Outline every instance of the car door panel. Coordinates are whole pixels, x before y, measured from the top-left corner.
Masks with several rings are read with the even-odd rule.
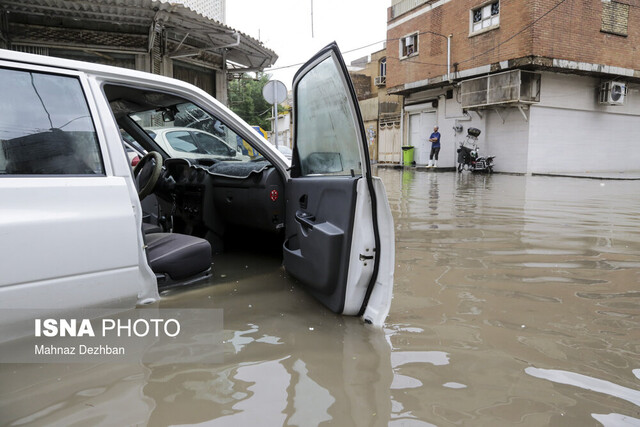
[[[310,177],[303,180],[292,180],[287,187],[287,202],[289,209],[286,226],[288,237],[284,247],[285,265],[293,275],[304,282],[317,297],[334,311],[342,311],[344,303],[344,295],[337,295],[338,283],[346,280],[347,268],[340,262],[350,252],[351,235],[353,224],[353,213],[355,206],[355,188],[357,178],[344,177],[330,181],[320,177]]]
[[[343,60],[336,45],[332,44],[322,50],[302,67],[294,79],[294,148],[291,176],[286,185],[287,202],[286,239],[284,247],[284,265],[313,295],[334,312],[352,315],[363,315],[366,321],[381,325],[386,317],[390,305],[393,274],[393,224],[382,182],[375,182],[371,175],[366,138],[356,97]],[[387,255],[381,264],[381,254]]]

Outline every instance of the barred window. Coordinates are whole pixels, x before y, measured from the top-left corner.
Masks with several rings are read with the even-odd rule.
[[[472,10],[471,11],[471,25],[470,32],[473,33],[486,29],[498,26],[500,21],[500,1],[496,1]]]

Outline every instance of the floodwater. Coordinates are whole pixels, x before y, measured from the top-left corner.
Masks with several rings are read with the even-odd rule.
[[[602,181],[589,179],[438,173],[380,169],[389,197],[396,228],[396,263],[394,299],[385,329],[377,329],[327,311],[283,274],[279,258],[250,253],[234,253],[215,258],[213,285],[165,294],[160,308],[222,308],[224,312],[224,362],[218,364],[153,366],[141,364],[0,365],[0,425],[111,425],[312,426],[317,425],[390,426],[537,426],[640,425],[640,200],[637,181]]]

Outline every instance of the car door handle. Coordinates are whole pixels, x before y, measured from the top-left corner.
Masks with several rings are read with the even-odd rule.
[[[301,211],[297,211],[295,215],[295,220],[303,226],[312,229],[315,227],[315,216],[306,212]]]

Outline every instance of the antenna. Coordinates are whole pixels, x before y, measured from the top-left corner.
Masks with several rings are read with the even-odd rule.
[[[313,39],[314,37],[314,27],[313,10],[313,0],[311,0],[311,35]]]

